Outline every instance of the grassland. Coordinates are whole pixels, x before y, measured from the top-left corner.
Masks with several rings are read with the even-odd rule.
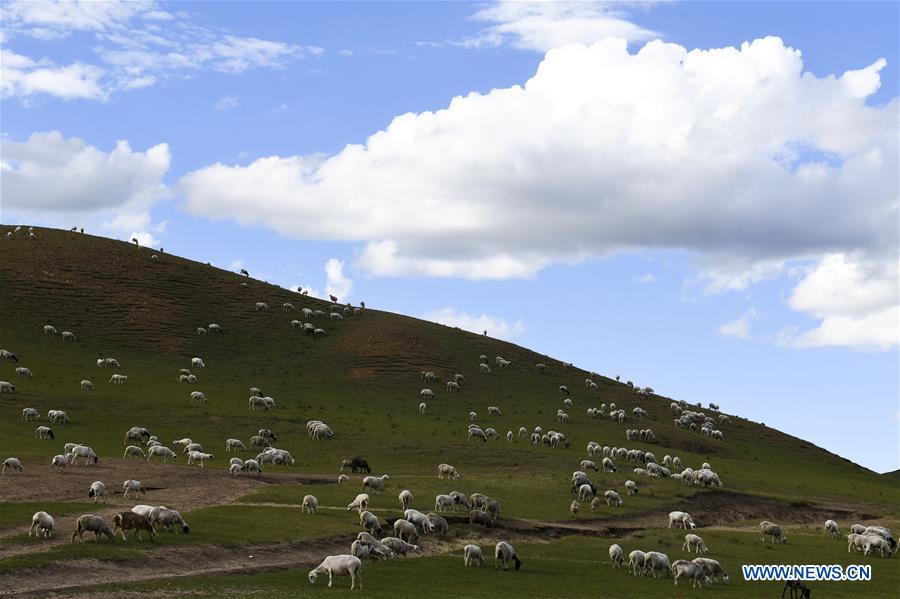
[[[691,511],[706,536],[720,540],[713,554],[732,570],[751,559],[794,559],[808,564],[850,558],[843,543],[828,544],[817,529],[825,517],[835,517],[845,529],[853,520],[897,521],[900,492],[895,477],[880,476],[799,439],[733,415],[721,442],[673,426],[668,397],[656,396],[638,401],[631,389],[601,371],[599,393],[587,391],[581,383],[589,373],[515,345],[368,307],[360,317],[320,322],[329,336],[313,340],[289,326],[300,313],[281,311],[282,302],[329,311],[330,304],[166,253],[151,261],[151,250],[88,235],[40,229],[37,240],[5,239],[6,228],[0,226],[0,346],[17,354],[20,363],[0,362],[0,379],[16,383],[16,392],[0,396],[0,458],[15,455],[26,463],[26,474],[0,481],[0,527],[8,531],[0,558],[0,573],[91,557],[89,545],[38,551],[36,542],[17,537],[37,505],[52,505],[54,515],[80,512],[86,494],[69,472],[52,476],[46,466],[66,441],[89,443],[101,457],[99,473],[118,476],[127,468],[153,490],[142,501],[180,508],[193,527],[189,536],[162,535],[157,545],[129,545],[118,557],[157,552],[169,547],[299,542],[351,538],[359,528],[344,507],[360,489],[358,477],[342,485],[333,484],[341,458],[363,454],[377,473],[391,474],[389,489],[372,500],[372,508],[381,518],[397,518],[396,492],[409,487],[420,510],[431,510],[435,493],[482,491],[502,501],[504,525],[485,532],[453,520],[451,537],[414,562],[366,565],[366,593],[388,593],[411,576],[430,582],[415,589],[424,597],[451,588],[465,588],[467,597],[497,591],[493,570],[463,571],[454,544],[472,535],[487,542],[507,536],[518,540],[529,567],[504,579],[503,592],[578,597],[581,586],[566,582],[579,570],[585,583],[607,589],[611,596],[660,596],[655,586],[671,582],[636,580],[606,570],[605,549],[616,534],[647,535],[645,549],[675,542],[659,530],[671,508]],[[584,509],[574,525],[570,523],[568,480],[589,441],[679,455],[687,466],[709,461],[727,486],[722,491],[683,487],[673,480],[638,479],[642,491],[619,508]],[[200,476],[181,463],[163,468],[121,464],[124,431],[135,425],[146,426],[165,443],[187,435],[217,455]],[[267,468],[260,481],[232,481],[226,472],[225,438],[247,439],[263,426],[277,431],[279,447],[292,451],[297,465]],[[238,577],[204,577],[158,584],[210,589],[265,589],[278,597],[296,589],[306,574],[293,569]],[[562,430],[572,442],[570,449],[537,448],[523,441],[481,443],[467,440],[468,411],[503,435],[522,426]],[[658,443],[625,442],[624,429],[637,424],[587,418],[585,409],[603,402],[629,410],[639,404],[650,413],[638,426],[654,428]],[[763,518],[785,523],[800,533],[777,557],[744,532]],[[38,440],[19,416],[23,407],[67,410],[73,423],[55,426],[56,441]],[[462,393],[447,394],[438,382],[426,417],[417,413],[422,370],[434,370],[442,381],[459,371],[468,377]],[[597,486],[621,490],[634,465],[622,461],[618,474],[591,474]],[[253,385],[277,399],[277,410],[249,412],[246,400]],[[328,422],[337,432],[332,441],[312,441],[306,436],[305,421],[315,418]],[[97,357],[117,357],[129,382],[120,386],[105,383],[114,370],[96,368]],[[896,581],[896,569],[865,557],[877,566],[877,581],[866,587],[845,587],[878,597],[880,580]],[[204,359],[197,386],[179,384],[178,373],[196,355]],[[479,354],[509,358],[513,366],[484,375],[477,372]],[[555,423],[562,383],[573,391],[570,424]],[[319,516],[302,518],[295,507],[311,491],[324,507]],[[435,467],[442,462],[454,464],[464,476],[458,481],[438,481]],[[76,344],[40,333],[47,323],[79,335]],[[757,587],[734,583],[724,593],[750,597]],[[222,335],[197,336],[196,327],[221,323]],[[203,390],[210,403],[197,405],[188,398],[191,390]],[[35,378],[16,378],[14,367],[27,366]],[[501,406],[504,416],[487,418],[487,405]],[[268,302],[271,312],[254,313],[256,301]],[[94,392],[80,391],[81,379],[93,380]],[[534,372],[537,361],[551,365],[549,374]],[[188,492],[194,478],[205,487]],[[132,506],[115,497],[113,506]]]

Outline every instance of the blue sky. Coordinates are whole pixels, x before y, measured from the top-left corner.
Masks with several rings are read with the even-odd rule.
[[[138,236],[147,244],[289,286],[300,285],[369,305],[489,332],[592,370],[628,378],[679,399],[708,402],[804,438],[880,472],[900,467],[897,115],[900,4],[893,2],[675,2],[654,4],[400,3],[5,3],[2,7],[2,221],[75,226],[115,238]],[[883,442],[862,446],[846,433],[864,428]]]

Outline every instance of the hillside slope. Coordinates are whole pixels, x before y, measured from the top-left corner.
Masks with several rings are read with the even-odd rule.
[[[140,423],[179,434],[182,414],[162,413],[153,404],[175,405],[190,422],[194,437],[243,436],[263,419],[289,435],[304,433],[304,421],[321,417],[339,432],[333,444],[304,444],[302,451],[312,458],[334,454],[334,448],[387,462],[398,459],[429,466],[452,445],[464,455],[469,469],[503,464],[531,472],[557,467],[561,481],[579,460],[565,453],[517,446],[512,458],[481,451],[466,440],[467,413],[472,409],[485,417],[488,404],[502,407],[503,418],[484,422],[501,432],[539,425],[565,431],[579,457],[587,440],[681,454],[685,462],[714,461],[728,483],[730,468],[741,477],[728,487],[743,491],[838,499],[847,482],[872,491],[871,498],[876,501],[891,489],[885,479],[808,443],[745,420],[733,419],[722,443],[673,426],[668,398],[654,396],[639,402],[629,386],[599,376],[600,393],[589,393],[582,384],[588,373],[509,343],[368,307],[360,317],[316,321],[330,333],[322,339],[309,338],[289,325],[301,313],[281,311],[283,302],[328,311],[331,304],[200,263],[157,252],[110,239],[55,230],[37,229],[38,239],[7,238],[4,226],[0,246],[0,346],[16,353],[35,378],[15,381],[14,364],[3,362],[0,377],[19,383],[16,394],[2,396],[2,451],[19,444],[11,428],[25,404],[42,409],[93,410],[112,426],[109,437],[96,443],[120,446],[123,429]],[[437,396],[426,419],[417,415],[421,370],[434,370],[442,382],[459,371],[469,379],[461,394],[446,394],[441,381],[433,385]],[[651,414],[647,420],[619,424],[584,416],[585,408],[611,402],[629,411],[639,403]],[[210,403],[203,407],[190,404],[187,386],[178,384],[178,368],[189,367],[191,356],[202,356],[208,368],[196,373]],[[260,386],[284,408],[261,416],[247,411],[248,387]],[[105,384],[110,372],[93,365],[98,356],[116,356],[130,380],[124,387]],[[555,415],[562,402],[557,386],[567,384],[575,402],[570,425],[556,425]],[[648,426],[655,429],[658,443],[625,443],[624,428]],[[478,372],[478,355],[511,359],[513,366],[484,375]],[[58,336],[43,336],[42,327],[48,323],[77,334],[79,342],[65,345]],[[413,436],[388,434],[374,442],[371,435],[403,430],[407,423],[421,434],[422,443]],[[217,322],[225,333],[198,337],[195,328]],[[92,379],[97,390],[87,395],[77,387],[82,378]],[[321,465],[312,459],[306,468],[330,473],[332,459]],[[27,449],[43,456],[56,452],[36,442]],[[537,374],[532,367],[539,361],[551,365],[549,374]],[[842,480],[836,488],[814,482],[816,478]],[[273,308],[267,314],[253,311],[260,300]]]

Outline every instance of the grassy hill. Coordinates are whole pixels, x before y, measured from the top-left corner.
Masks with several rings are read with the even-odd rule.
[[[524,543],[577,535],[551,544],[562,561],[591,547],[592,558],[603,563],[610,537],[659,529],[671,508],[690,511],[700,526],[726,526],[736,531],[735,553],[758,536],[745,531],[763,518],[794,524],[813,540],[825,517],[836,517],[845,529],[856,518],[895,522],[900,495],[895,478],[878,475],[806,442],[733,415],[722,442],[674,426],[669,397],[638,398],[629,386],[599,375],[599,393],[583,387],[588,372],[509,343],[369,307],[358,317],[316,321],[329,335],[315,339],[289,326],[304,307],[329,311],[329,303],[196,262],[109,239],[49,229],[36,229],[37,240],[5,236],[12,227],[0,227],[0,347],[16,353],[20,363],[0,362],[0,379],[15,383],[16,391],[0,396],[0,459],[14,454],[26,463],[26,476],[2,480],[0,510],[9,513],[22,501],[86,501],[86,491],[71,473],[50,474],[49,461],[68,440],[92,445],[110,476],[120,474],[124,431],[133,426],[147,426],[164,444],[187,435],[217,455],[205,468],[133,464],[134,478],[152,477],[158,490],[149,494],[146,502],[179,501],[175,474],[209,481],[218,492],[235,495],[196,510],[191,538],[165,536],[165,543],[216,546],[246,540],[227,524],[242,513],[266,510],[254,542],[305,542],[314,539],[338,539],[347,546],[358,528],[346,510],[329,512],[313,526],[286,524],[299,518],[295,506],[311,487],[325,507],[345,506],[359,490],[359,482],[333,485],[341,458],[364,455],[376,472],[391,475],[389,490],[373,499],[373,509],[392,519],[398,516],[396,493],[411,488],[418,508],[429,512],[435,493],[482,491],[502,501],[504,525],[492,531],[477,531],[455,519],[452,539],[515,537]],[[636,479],[642,491],[619,508],[589,513],[586,506],[571,525],[569,481],[589,441],[680,456],[687,466],[709,462],[725,484],[723,490],[709,490],[633,475],[634,464],[619,460],[617,474],[590,473],[597,487],[624,491],[624,480]],[[233,481],[227,474],[226,437],[247,439],[263,426],[275,430],[279,446],[292,452],[298,464],[268,468],[260,481]],[[63,568],[62,562],[88,556],[125,559],[132,554],[101,547],[42,547],[12,534],[0,539],[0,574],[34,566]],[[505,437],[506,431],[539,426],[564,432],[572,443],[568,450],[529,445],[528,440],[479,442],[467,440],[468,412]],[[20,420],[24,407],[66,410],[72,424],[55,426],[54,442],[34,438],[35,424]],[[586,417],[586,408],[612,402],[630,414],[625,424]],[[433,370],[438,377],[427,415],[418,414],[421,370]],[[324,419],[337,433],[331,441],[310,441],[304,425],[309,419]],[[247,401],[253,385],[277,400],[276,410],[250,412]],[[426,544],[436,581],[453,543]],[[178,383],[178,373],[197,355],[205,360],[196,386]],[[256,574],[239,583],[278,591],[285,575]],[[630,597],[655,592],[656,582],[626,580],[618,592]],[[558,425],[555,412],[562,407],[561,383],[572,391],[571,422]],[[443,461],[455,465],[464,477],[453,483],[436,479],[436,466]],[[625,441],[624,429],[651,427],[657,443]],[[373,577],[403,576],[404,564],[366,566]],[[838,540],[836,555],[808,556],[792,563],[826,563],[849,557]],[[78,335],[76,344],[41,334],[46,323]],[[468,379],[461,393],[446,393],[443,382],[460,372]],[[214,322],[224,327],[222,335],[197,336],[196,329]],[[97,357],[118,358],[121,369],[98,369]],[[537,595],[553,578],[526,577]],[[490,356],[493,373],[479,373],[478,355]],[[128,375],[125,386],[106,384],[113,371]],[[188,397],[191,390],[203,390],[210,403],[198,404]],[[640,404],[650,417],[636,422],[630,410]],[[31,368],[33,379],[16,377],[15,366]],[[493,366],[498,354],[513,362],[507,370]],[[896,567],[883,566],[889,581],[900,581]],[[656,532],[666,544],[680,536],[673,531]],[[177,505],[185,513],[198,506],[183,497]],[[94,381],[92,393],[79,389],[81,379]],[[500,406],[501,417],[488,417],[487,406]],[[537,361],[551,366],[547,374],[534,371]],[[267,302],[270,312],[255,312],[255,302]],[[292,302],[298,311],[282,311],[283,302]],[[45,496],[48,483],[57,495]],[[220,584],[200,579],[199,586]]]

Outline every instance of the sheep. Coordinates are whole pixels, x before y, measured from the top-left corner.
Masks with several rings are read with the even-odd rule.
[[[257,477],[262,471],[260,465],[257,461],[253,459],[249,459],[244,462],[242,469],[247,472],[252,473]]]
[[[340,471],[342,472],[345,468],[350,468],[351,472],[355,473],[365,471],[368,475],[372,471],[366,460],[358,456],[356,456],[348,460],[343,460]]]
[[[73,463],[75,458],[74,454],[68,453],[64,454],[60,454],[56,455],[51,458],[51,464],[50,468],[52,472],[56,468],[60,470],[64,470],[65,468]]]
[[[573,403],[571,399],[567,398],[563,400],[564,406],[564,407],[569,408],[573,407]]]
[[[44,426],[40,426],[35,429],[35,436],[40,439],[54,439],[55,437],[53,431],[48,427]]]
[[[464,548],[464,567],[479,567],[485,565],[485,559],[482,550],[479,546],[472,544],[467,544]]]
[[[629,569],[633,576],[644,575],[644,562],[645,564],[646,553],[640,550],[633,550],[629,555]]]
[[[80,380],[80,388],[85,391],[92,391],[94,388],[93,383],[89,380]]]
[[[423,415],[426,414],[427,410],[427,405],[424,401],[419,404],[419,414]]]
[[[890,530],[881,526],[870,526],[865,529],[864,534],[872,535],[873,534],[882,538],[889,542],[892,551],[896,549],[897,545],[897,541],[894,539]]]
[[[604,497],[606,498],[606,502],[608,506],[622,506],[623,502],[619,494],[612,490],[608,490],[604,492]]]
[[[851,525],[850,530],[851,533],[856,534],[863,534],[865,533],[866,527],[860,524],[856,523],[856,524]]]
[[[502,412],[500,408],[496,406],[489,406],[488,409],[488,414],[491,416],[502,416]]]
[[[207,335],[207,329],[202,327],[197,327],[196,331],[198,336],[203,336]]]
[[[435,382],[436,378],[435,372],[430,371],[421,371],[421,380],[427,383]]]
[[[131,445],[127,446],[123,455],[123,459],[127,459],[128,456],[133,456],[139,458],[145,458],[147,457],[143,449],[135,445]]]
[[[506,542],[502,541],[496,544],[495,549],[495,570],[497,570],[498,562],[502,562],[504,571],[508,570],[510,561],[514,561],[514,567],[516,571],[520,570],[522,563],[518,557],[512,545]]]
[[[363,490],[368,489],[376,493],[384,489],[385,483],[391,478],[387,475],[382,475],[378,477],[374,476],[366,476],[363,480]]]
[[[61,335],[62,340],[66,342],[76,342],[77,340],[75,334],[69,331],[63,331]]]
[[[7,361],[18,363],[18,359],[16,355],[9,351],[4,349],[0,349],[0,359]],[[461,376],[460,374],[456,376]]]
[[[424,535],[434,531],[434,525],[430,519],[423,513],[411,508],[409,508],[404,511],[403,516],[404,519],[420,527]]]
[[[831,519],[827,519],[824,526],[826,532],[830,534],[833,538],[837,538],[839,535],[839,529],[837,523]]]
[[[76,529],[71,538],[73,544],[77,536],[82,543],[84,532],[94,532],[96,541],[99,542],[101,535],[106,535],[112,541],[116,540],[114,534],[105,519],[101,516],[89,515],[81,515],[77,520]]]
[[[568,423],[569,421],[569,417],[567,413],[560,409],[557,412],[557,419],[559,423]]]
[[[237,452],[242,452],[246,451],[246,447],[242,441],[238,439],[230,438],[225,441],[225,449],[226,453]]]
[[[882,537],[871,534],[864,537],[863,550],[864,555],[868,555],[877,551],[881,557],[891,557],[892,553],[892,548],[890,542]]]
[[[704,574],[712,580],[719,578],[721,578],[723,582],[727,584],[730,579],[718,561],[713,559],[698,557],[692,560],[695,564],[699,565],[703,568]]]
[[[570,512],[572,515],[572,519],[574,520],[580,508],[579,500],[575,499],[570,502]]]
[[[788,543],[788,538],[783,532],[780,526],[768,521],[764,521],[759,524],[759,528],[761,533],[761,538],[762,542],[765,542],[766,536],[771,536],[773,544],[777,540],[784,544]]]
[[[623,549],[617,544],[612,544],[609,548],[608,552],[613,567],[615,568],[622,567],[624,563]]]
[[[254,395],[249,398],[249,410],[268,410],[268,403],[266,402],[264,397]]]
[[[45,511],[38,511],[33,515],[29,533],[29,537],[33,535],[38,538],[51,538],[55,522],[53,517]]]
[[[456,382],[459,387],[461,387],[465,385],[465,378],[464,374],[456,373],[453,378],[454,378],[454,382]]]
[[[214,455],[209,453],[205,453],[201,451],[190,451],[188,454],[188,464],[192,464],[199,461],[200,466],[204,468],[204,461],[214,459]]]
[[[147,516],[129,511],[127,512],[120,512],[113,517],[114,525],[113,532],[119,531],[124,541],[128,541],[124,530],[135,530],[139,540],[142,540],[142,532],[146,530],[151,540],[154,540],[156,536],[156,531],[154,526],[150,521]]]
[[[203,446],[199,443],[193,442],[188,444],[183,447],[183,453],[186,454],[195,451],[203,452]]]
[[[672,528],[673,524],[679,524],[678,528],[686,529],[688,527],[695,530],[696,526],[691,517],[687,512],[679,511],[673,511],[669,513],[669,521],[668,528]]]
[[[159,445],[161,446],[154,446],[149,448],[147,452],[147,461],[149,462],[153,456],[162,456],[165,464],[169,458],[177,461],[177,454],[169,448]]]
[[[693,562],[685,560],[677,560],[671,564],[671,572],[673,575],[675,585],[678,585],[678,578],[686,578],[690,579],[692,583],[692,587],[701,587],[705,584],[711,583],[709,577],[705,575],[703,567]]]
[[[448,381],[446,384],[446,388],[448,392],[448,393],[455,392],[459,392],[460,388],[459,384],[453,381]]]
[[[179,533],[189,533],[190,529],[178,511],[164,508],[151,512],[150,521],[167,530],[173,530]]]
[[[684,536],[685,541],[681,549],[690,553],[692,548],[694,548],[698,554],[701,553],[707,553],[708,549],[703,539],[699,536],[695,534],[690,533]]]
[[[480,524],[486,526],[493,524],[493,520],[490,515],[486,512],[481,510],[474,510],[470,512],[470,516],[469,520],[470,524]]]
[[[638,494],[638,488],[636,483],[632,480],[628,480],[624,483],[627,490],[627,495],[634,495]]]
[[[119,362],[118,360],[114,358],[109,357],[104,360],[105,364],[106,367],[119,368],[121,367]]]
[[[407,542],[413,542],[418,539],[417,527],[410,522],[404,519],[396,519],[393,524],[393,529],[396,537]]]
[[[508,443],[512,443],[515,441],[515,437],[512,431],[510,430],[509,430],[506,435],[506,439]]]
[[[480,372],[483,374],[490,374],[491,370],[488,364],[482,363],[479,366]]]
[[[25,367],[17,367],[14,372],[19,376],[25,378],[32,378],[33,374],[31,370]]]
[[[204,403],[209,403],[203,392],[199,391],[193,391],[189,394],[192,400],[201,401]]]
[[[560,393],[564,393],[566,396],[571,395],[570,391],[566,385],[560,385],[558,389]]]
[[[325,336],[327,335],[327,331],[325,329],[319,328],[314,328],[313,331],[313,336],[316,338],[320,337]]]
[[[124,489],[123,499],[127,499],[129,493],[135,494],[140,493],[146,496],[146,491],[141,484],[140,481],[130,479],[123,482],[123,491]]]
[[[654,578],[658,578],[658,574],[671,575],[671,567],[669,559],[667,555],[663,553],[652,551],[645,553],[644,560],[644,573],[650,572]]]
[[[381,542],[392,551],[396,555],[407,555],[408,552],[412,551],[417,552],[421,552],[420,546],[410,544],[396,537],[385,537]]]
[[[13,384],[6,381],[0,381],[0,393],[5,392],[14,392],[16,388]]]
[[[255,307],[255,311],[258,312],[268,312],[270,308],[269,307],[267,303],[263,302],[256,302]]]
[[[392,551],[368,532],[362,531],[357,534],[356,540],[361,543],[369,546],[370,557],[374,559],[387,559],[393,556]]]
[[[191,361],[191,366],[195,368],[205,368],[205,364],[203,360],[199,357],[193,357]]]
[[[369,511],[365,510],[359,513],[359,524],[369,532],[370,534],[375,535],[376,533],[380,535],[382,531],[381,525],[377,517]]]
[[[443,463],[438,466],[438,477],[442,479],[446,476],[448,478],[455,479],[459,479],[460,475],[455,467],[448,464]]]
[[[595,488],[590,484],[581,484],[578,488],[578,499],[584,501],[585,501],[595,496]]]
[[[118,385],[125,384],[128,378],[126,375],[117,374],[113,374],[109,379],[108,384],[113,383]]]
[[[53,326],[48,324],[43,327],[43,332],[45,336],[48,335],[56,335],[57,333],[57,329]]]
[[[447,520],[443,517],[437,514],[431,512],[426,515],[433,527],[439,534],[448,535],[449,527]]]
[[[469,439],[475,438],[476,439],[480,439],[485,443],[487,439],[483,430],[479,428],[475,427],[469,429],[468,434]]]
[[[604,472],[610,472],[614,473],[617,472],[617,468],[611,459],[605,456],[602,461],[602,465]]]
[[[403,489],[398,495],[401,510],[405,510],[408,509],[413,499],[413,494],[407,489]]]
[[[211,333],[215,333],[217,334],[222,332],[222,326],[216,323],[210,323],[207,328],[208,332]]]
[[[304,512],[309,514],[313,514],[317,513],[318,505],[318,501],[316,497],[312,495],[308,494],[305,495],[301,504],[301,508]]]
[[[0,469],[0,475],[5,475],[7,470],[9,470],[12,472],[24,472],[24,467],[20,460],[14,457],[9,457],[11,458],[6,458],[3,462],[2,469]]]
[[[36,409],[32,408],[24,408],[22,411],[22,420],[25,421],[36,420],[40,420],[41,418],[39,413]]]
[[[48,413],[47,418],[50,423],[57,424],[68,424],[70,421],[68,416],[64,411],[56,410],[49,410]]]
[[[365,493],[362,493],[357,495],[355,499],[347,506],[347,512],[355,508],[361,513],[367,508],[369,500],[369,495]]]

